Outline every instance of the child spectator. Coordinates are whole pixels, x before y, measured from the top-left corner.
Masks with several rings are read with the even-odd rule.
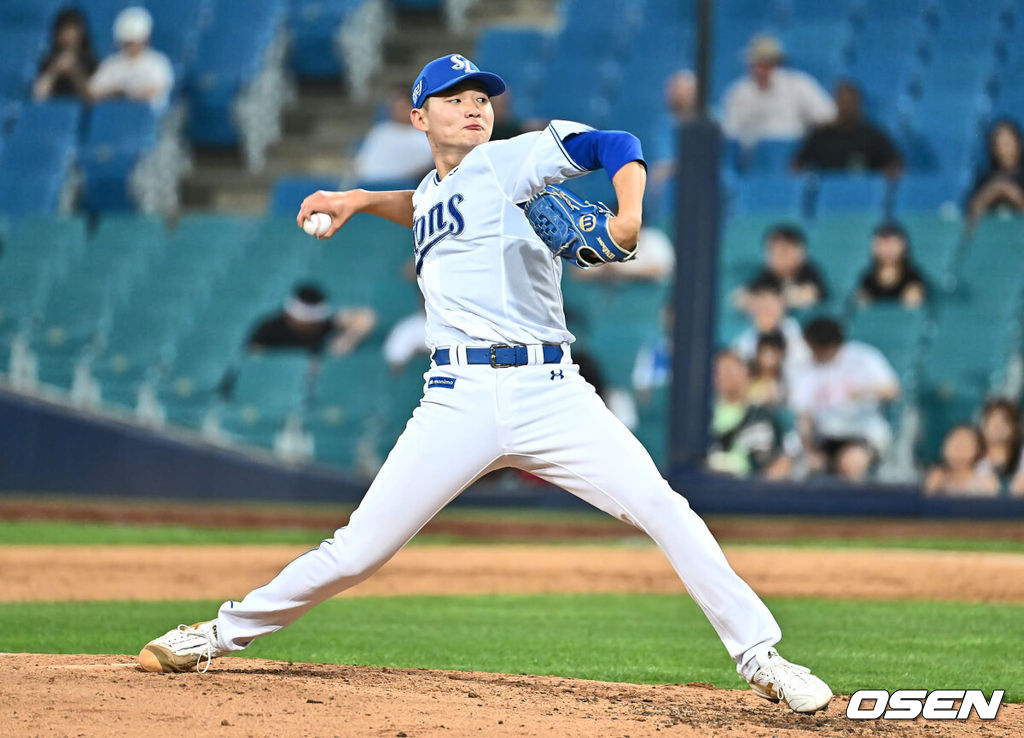
[[[1007,118],[995,123],[990,130],[988,138],[988,149],[989,161],[987,167],[978,173],[968,195],[967,210],[969,218],[976,219],[994,210],[1004,209],[1019,213],[1024,211],[1024,164],[1021,159],[1024,146],[1021,130],[1017,123]]]
[[[1015,474],[1019,471],[1022,452],[1022,430],[1018,412],[1013,403],[1005,399],[997,398],[988,401],[983,407],[980,428],[984,443],[984,453],[980,464],[992,473],[1002,487],[1008,487]]]
[[[999,481],[991,471],[980,463],[984,453],[984,443],[981,435],[975,427],[969,424],[959,424],[950,429],[944,440],[942,450],[942,462],[931,469],[926,478],[924,488],[927,495],[934,496],[972,496],[991,497],[999,494]]]
[[[173,71],[169,60],[164,54],[149,47],[149,41],[152,30],[152,18],[148,11],[141,7],[129,7],[121,11],[114,20],[114,36],[119,46],[119,50],[104,60],[89,82],[90,97],[95,101],[113,98],[124,98],[148,103],[156,110],[166,107],[173,84]]]
[[[793,317],[787,317],[782,286],[778,278],[770,273],[764,273],[747,287],[746,308],[752,322],[751,326],[737,337],[732,347],[744,361],[752,361],[755,357],[759,338],[778,331],[784,337],[787,350],[784,368],[789,371],[799,364],[808,360],[810,355],[799,324]]]
[[[84,15],[76,8],[65,8],[58,13],[53,24],[50,49],[40,63],[38,76],[33,87],[34,99],[41,101],[52,97],[71,96],[88,100],[88,81],[99,65],[92,50]]]
[[[748,392],[748,399],[751,404],[770,408],[784,405],[786,397],[786,389],[783,370],[786,358],[786,338],[780,330],[774,330],[758,336],[754,358],[750,365],[750,384]]]
[[[858,304],[863,307],[875,301],[900,301],[905,307],[912,308],[920,306],[926,295],[925,280],[911,260],[909,249],[909,236],[900,224],[893,222],[882,224],[875,228],[871,241],[872,263],[861,279],[859,288],[856,295]]]
[[[798,426],[803,446],[808,451],[809,469],[841,474],[846,479],[859,480],[866,478],[872,464],[880,458],[888,448],[891,440],[891,430],[881,411],[881,404],[895,399],[900,392],[899,380],[893,368],[881,353],[873,347],[857,341],[846,341],[841,327],[836,321],[826,318],[816,318],[805,327],[804,336],[812,354],[812,360],[800,366],[790,377],[790,406],[798,416]]]
[[[749,381],[747,365],[734,352],[724,351],[716,357],[714,369],[715,400],[713,411],[711,431],[712,441],[707,458],[707,467],[714,471],[741,477],[755,475],[778,479],[789,474],[791,466],[789,458],[783,454],[780,429],[772,414],[765,409],[749,404],[747,400]]]
[[[766,264],[762,271],[755,277],[755,282],[767,274],[781,281],[785,303],[788,308],[800,309],[812,306],[828,298],[827,288],[818,270],[807,258],[807,242],[805,234],[799,227],[789,224],[780,224],[768,229],[764,239],[766,258]],[[740,300],[742,308],[745,296],[741,293]]]

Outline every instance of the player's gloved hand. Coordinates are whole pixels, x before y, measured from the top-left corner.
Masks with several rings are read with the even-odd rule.
[[[636,255],[636,246],[625,248],[617,243],[609,231],[609,224],[615,216],[603,203],[591,203],[558,186],[549,185],[522,206],[531,225],[538,236],[554,255],[562,258],[584,269],[615,261],[627,261]]]

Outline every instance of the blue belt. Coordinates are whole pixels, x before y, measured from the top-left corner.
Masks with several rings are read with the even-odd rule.
[[[467,364],[488,364],[496,368],[523,366],[529,363],[528,347],[524,345],[507,345],[497,344],[489,347],[473,348],[466,348]],[[563,351],[560,345],[542,344],[543,364],[561,363],[563,356]],[[432,357],[435,364],[439,366],[451,364],[450,348],[434,349]]]

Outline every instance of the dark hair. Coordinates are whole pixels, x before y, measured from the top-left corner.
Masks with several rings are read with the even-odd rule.
[[[899,238],[902,242],[904,246],[904,251],[898,263],[901,273],[906,271],[910,264],[910,237],[907,231],[902,224],[894,220],[889,220],[878,224],[873,230],[872,234],[873,238]],[[871,271],[877,271],[880,265],[877,257],[872,256]]]
[[[982,422],[993,412],[1000,411],[1006,413],[1012,428],[1007,461],[1007,469],[1011,474],[1016,470],[1020,460],[1022,444],[1022,432],[1020,415],[1018,409],[1014,403],[1008,399],[998,397],[989,399],[983,406],[981,414]]]
[[[845,338],[842,326],[835,320],[825,317],[819,317],[809,322],[805,327],[803,332],[806,343],[813,348],[821,348],[839,346],[844,342]]]
[[[787,344],[784,334],[778,328],[758,336],[756,344],[755,353],[760,351],[763,348],[775,348],[783,352],[786,350]]]
[[[989,157],[989,171],[992,172],[999,170],[999,165],[995,153],[994,148],[995,132],[1001,128],[1005,128],[1010,131],[1016,139],[1019,148],[1024,156],[1024,135],[1018,123],[1011,118],[1005,117],[993,122],[989,129],[987,137],[987,149]]]
[[[985,453],[985,444],[984,437],[976,426],[970,423],[958,423],[953,426],[946,432],[943,443],[954,433],[960,430],[965,430],[969,432],[973,435],[976,445],[976,451],[972,463],[976,463],[984,457]]]
[[[857,82],[848,78],[842,78],[836,83],[835,88],[837,95],[840,90],[848,90],[852,92],[860,102],[863,97],[862,90]]]
[[[322,303],[326,301],[326,295],[322,289],[317,285],[313,283],[303,283],[296,286],[294,290],[294,294],[297,299],[304,303],[312,305]]]
[[[51,38],[51,53],[57,51],[57,39],[60,33],[66,26],[73,25],[81,26],[82,31],[82,38],[80,51],[87,55],[92,55],[91,43],[88,25],[84,15],[78,7],[66,6],[60,10],[54,18],[52,25]]]
[[[807,239],[804,231],[797,225],[790,223],[775,224],[767,230],[764,236],[764,242],[766,246],[774,240],[782,240],[798,246],[806,247]]]
[[[773,274],[766,272],[757,277],[747,285],[747,291],[751,293],[758,293],[767,292],[779,296],[783,295],[783,286],[781,280]]]

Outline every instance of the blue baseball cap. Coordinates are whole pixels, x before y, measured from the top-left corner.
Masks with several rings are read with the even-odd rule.
[[[412,90],[411,100],[414,108],[421,108],[426,97],[449,88],[467,79],[476,79],[482,82],[488,94],[494,96],[502,94],[506,89],[506,84],[498,75],[481,71],[473,62],[458,54],[452,54],[435,59],[426,65],[418,76]]]

